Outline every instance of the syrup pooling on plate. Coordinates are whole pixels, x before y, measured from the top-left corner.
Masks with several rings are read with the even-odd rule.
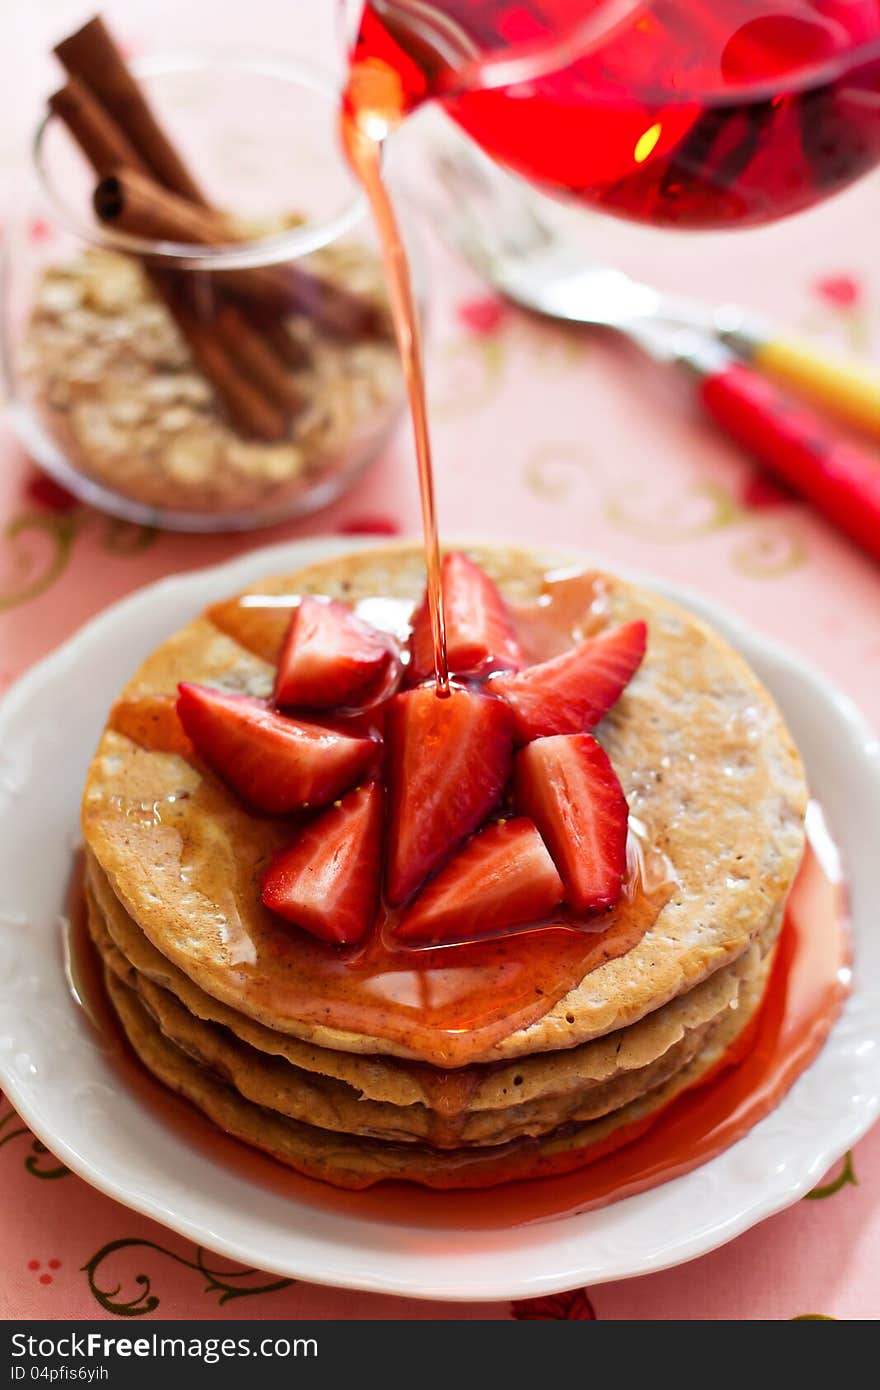
[[[193,758],[194,752],[191,742],[183,730],[176,712],[176,694],[161,693],[149,698],[142,698],[135,702],[120,700],[112,708],[108,724],[114,731],[127,737],[142,748],[171,753],[177,753],[186,758]]]
[[[635,1193],[650,1190],[701,1165],[733,1145],[782,1100],[789,1088],[816,1056],[838,1014],[849,987],[850,965],[847,895],[838,853],[816,802],[811,802],[807,818],[808,848],[790,896],[776,958],[762,1006],[746,1033],[720,1058],[712,1073],[658,1112],[566,1157],[564,1172],[529,1166],[533,1141],[519,1140],[512,1147],[523,1156],[523,1168],[515,1181],[473,1191],[429,1191],[404,1182],[386,1182],[368,1191],[347,1192],[297,1174],[218,1131],[211,1122],[152,1078],[133,1059],[106,1000],[95,953],[86,930],[81,878],[71,893],[69,949],[75,979],[88,982],[89,1009],[109,1041],[121,1076],[183,1141],[231,1171],[285,1197],[340,1214],[426,1229],[503,1229],[590,1210]],[[453,1124],[472,1084],[475,1069],[447,1072],[425,1069],[433,1081],[429,1093],[439,1126]]]
[[[550,571],[545,576],[541,594],[534,602],[522,604],[512,603],[508,605],[514,617],[518,634],[528,665],[555,657],[574,645],[597,634],[608,623],[610,610],[609,601],[612,582],[607,575],[571,568]]]
[[[83,851],[78,851],[74,856],[60,923],[65,973],[69,993],[77,1007],[84,1013],[92,1027],[105,1044],[116,1035],[115,1017],[109,1007],[101,979],[100,967],[89,937],[85,891],[85,861]]]
[[[392,940],[396,913],[384,906],[364,947],[333,948],[280,920],[259,905],[259,871],[290,838],[295,821],[253,815],[214,778],[207,776],[156,809],[157,828],[184,884],[182,908],[191,893],[209,904],[219,950],[246,993],[249,982],[271,1001],[274,1014],[401,1043],[434,1065],[460,1067],[511,1033],[537,1020],[599,964],[630,951],[650,928],[673,890],[674,871],[651,844],[650,829],[634,821],[628,879],[620,903],[609,912],[581,920],[569,912],[554,913],[550,922],[470,944],[406,949]],[[589,573],[548,576],[538,600],[514,608],[518,634],[537,660],[558,653],[605,624],[604,598],[609,581]],[[222,631],[269,664],[277,657],[297,595],[251,594],[211,609],[210,617]],[[165,695],[118,703],[111,716],[111,727],[153,751],[184,752],[178,735],[167,724]],[[368,596],[353,608],[403,639],[403,606],[396,600]]]

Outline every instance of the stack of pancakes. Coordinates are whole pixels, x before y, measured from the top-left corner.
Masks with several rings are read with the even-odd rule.
[[[648,620],[648,656],[626,693],[597,729],[636,814],[673,870],[672,893],[641,940],[626,953],[603,962],[528,1027],[515,1026],[453,1069],[438,1037],[436,1050],[408,1047],[405,1039],[358,1033],[312,1007],[307,1018],[290,1012],[284,934],[298,930],[271,917],[260,903],[260,876],[290,829],[253,813],[192,757],[173,728],[171,697],[181,679],[268,696],[287,609],[222,605],[162,644],[122,694],[126,709],[142,702],[162,728],[152,740],[112,715],[90,770],[83,810],[90,933],[103,960],[109,999],[134,1050],[148,1069],[228,1132],[303,1172],[352,1189],[395,1177],[438,1187],[478,1186],[575,1167],[594,1143],[650,1115],[713,1070],[761,1005],[785,902],[803,847],[804,779],[795,748],[770,697],[738,655],[694,617],[649,592],[609,578],[603,590],[607,621]],[[418,603],[425,583],[418,549],[388,547],[350,555],[257,585],[252,595],[324,594],[352,603],[382,598],[385,612],[405,615]],[[536,600],[558,558],[499,548],[474,553],[511,603]],[[254,632],[225,620],[234,611],[260,614]]]

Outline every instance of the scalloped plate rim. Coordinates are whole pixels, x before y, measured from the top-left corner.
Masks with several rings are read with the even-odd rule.
[[[609,1227],[600,1243],[608,1244],[621,1213],[673,1205],[678,1195],[687,1211],[700,1182],[747,1158],[770,1122],[783,1120],[808,1076],[817,1075],[861,1007],[863,1042],[880,1053],[880,996],[861,987],[858,957],[853,991],[823,1051],[778,1107],[739,1143],[682,1178],[594,1212],[498,1231],[444,1231],[444,1253],[394,1249],[390,1234],[415,1229],[344,1217],[274,1195],[274,1203],[306,1219],[283,1232],[291,1237],[283,1250],[252,1234],[247,1212],[227,1211],[215,1197],[213,1213],[190,1214],[187,1199],[207,1200],[203,1192],[190,1187],[177,1193],[170,1173],[152,1189],[143,1187],[145,1175],[121,1178],[102,1164],[96,1134],[75,1138],[48,1112],[53,1081],[22,1080],[9,1062],[15,1044],[0,1049],[0,1086],[30,1129],[65,1165],[112,1198],[221,1255],[278,1274],[346,1288],[447,1301],[487,1301],[535,1296],[658,1271],[706,1254],[802,1197],[880,1115],[880,1065],[871,1066],[869,1089],[845,1105],[810,1156],[762,1181],[739,1176],[740,1199],[692,1231],[686,1229],[603,1258],[591,1257],[596,1223]],[[294,568],[334,554],[398,542],[376,538],[314,537],[263,548],[211,567],[168,576],[134,592],[102,611],[16,682],[0,702],[0,738],[33,698],[88,662],[89,653],[153,609],[168,610],[168,634],[211,601],[285,567]],[[762,675],[771,688],[792,676],[800,683],[802,700],[831,711],[854,756],[858,750],[857,784],[880,816],[880,741],[852,701],[798,656],[688,588],[622,567],[605,565],[624,577],[655,589],[696,612],[766,669]],[[871,879],[873,866],[853,849],[854,824],[834,824],[854,887],[853,918],[859,956],[871,954],[866,921],[860,938],[862,878]],[[552,545],[533,547],[560,564],[602,565],[602,557]],[[74,1027],[89,1037],[70,1000],[59,959],[55,979]],[[95,695],[97,730],[115,689]],[[64,793],[73,799],[73,824],[77,818],[80,783],[75,781]],[[517,1254],[528,1262],[527,1273],[509,1273]],[[880,868],[872,876],[880,889]]]

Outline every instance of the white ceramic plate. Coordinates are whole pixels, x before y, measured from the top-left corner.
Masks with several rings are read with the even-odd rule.
[[[699,1256],[795,1201],[868,1129],[880,1111],[880,855],[880,744],[851,703],[801,662],[694,595],[657,585],[713,624],[741,650],[776,696],[805,757],[813,793],[819,798],[842,850],[851,887],[856,946],[855,987],[824,1048],[782,1103],[734,1147],[688,1175],[599,1211],[504,1230],[431,1232],[319,1209],[256,1184],[190,1146],[124,1089],[67,992],[57,923],[77,834],[79,801],[86,770],[112,700],[143,656],[208,604],[259,579],[353,547],[321,538],[260,551],[223,566],[161,581],[107,610],[18,683],[0,706],[0,1084],[27,1123],[54,1154],[94,1186],[210,1249],[268,1271],[323,1283],[429,1298],[483,1300],[531,1296],[645,1273]]]

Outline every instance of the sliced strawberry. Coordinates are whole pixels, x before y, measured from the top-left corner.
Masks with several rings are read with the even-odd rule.
[[[390,639],[360,619],[343,603],[304,596],[292,617],[279,661],[274,697],[279,705],[327,708],[362,705],[384,688],[395,660]]]
[[[335,944],[349,944],[361,941],[375,920],[381,876],[382,820],[382,789],[374,781],[355,790],[311,822],[293,845],[275,857],[262,882],[262,900],[266,907],[322,939]]]
[[[454,686],[448,698],[439,698],[433,686],[425,685],[398,695],[390,703],[386,728],[389,751],[389,841],[386,890],[393,905],[405,901],[484,819],[500,797],[509,775],[512,745],[512,717],[504,702],[486,694]]]
[[[620,897],[625,870],[628,808],[620,783],[604,750],[591,735],[581,734],[540,738],[519,751],[514,759],[514,793],[516,808],[533,819],[549,849],[565,883],[568,903],[578,912],[589,912],[612,906]]]
[[[285,814],[309,805],[326,805],[354,784],[363,774],[377,753],[377,742],[369,738],[356,737],[301,720],[294,720],[269,709],[262,701],[193,684],[180,684],[177,711],[181,722],[199,754],[243,798],[257,808],[273,814]]]
[[[594,726],[615,703],[643,659],[646,647],[647,629],[644,621],[633,621],[586,640],[568,652],[513,675],[502,675],[492,679],[491,688],[506,699],[514,710],[516,740],[523,743],[546,735],[579,733]]]
[[[524,657],[505,604],[498,590],[482,569],[461,552],[452,552],[445,556],[442,567],[442,586],[449,672],[458,675],[486,674],[491,670],[518,671],[524,664]],[[410,682],[415,683],[431,675],[434,669],[432,634],[426,597],[416,613],[410,643]]]
[[[541,923],[565,896],[562,881],[533,822],[524,817],[488,826],[472,838],[452,861],[426,886],[394,932],[399,940],[431,944],[468,940],[497,933],[509,928]]]

